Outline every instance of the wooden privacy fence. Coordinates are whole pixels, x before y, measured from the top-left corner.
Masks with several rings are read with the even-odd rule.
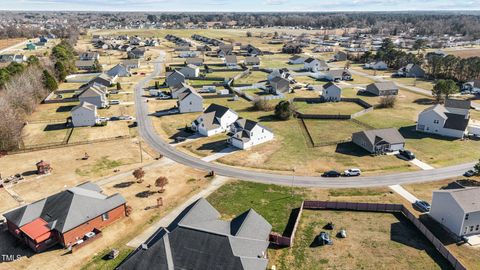
[[[295,236],[298,225],[303,209],[318,210],[333,210],[356,211],[374,212],[397,213],[402,213],[426,238],[445,259],[452,265],[455,270],[468,270],[445,246],[425,225],[402,204],[363,203],[357,202],[317,201],[303,201],[301,205],[293,227],[291,232],[289,232],[290,236],[283,236],[276,234],[270,234],[270,240],[274,245],[289,247],[293,246]]]

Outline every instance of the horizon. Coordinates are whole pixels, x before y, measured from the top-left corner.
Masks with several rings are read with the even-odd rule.
[[[345,12],[471,12],[480,11],[480,0],[460,0],[456,2],[427,0],[420,2],[412,0],[401,1],[383,0],[354,0],[322,1],[306,0],[301,3],[290,0],[264,0],[260,1],[246,0],[241,2],[229,0],[206,0],[202,2],[190,0],[185,0],[181,2],[177,0],[121,0],[117,1],[71,0],[25,0],[13,1],[0,0],[1,11],[6,12],[29,12],[45,12],[49,11],[66,12],[208,12],[215,13],[222,12],[245,13],[263,13],[267,12],[284,13],[294,13],[299,12],[312,13]],[[410,8],[405,9],[406,5]]]

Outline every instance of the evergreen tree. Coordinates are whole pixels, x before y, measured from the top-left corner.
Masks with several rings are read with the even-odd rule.
[[[58,85],[57,82],[53,76],[47,71],[49,70],[44,70],[43,73],[43,81],[44,85],[48,90],[52,92],[58,89]]]

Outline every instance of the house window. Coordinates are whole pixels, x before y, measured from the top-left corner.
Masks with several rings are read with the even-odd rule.
[[[434,122],[433,120],[434,124],[439,124],[439,120],[434,120]]]
[[[477,224],[475,229],[477,232],[480,228],[480,225]]]
[[[102,215],[102,221],[108,220],[109,219],[109,215],[108,212],[103,214]]]
[[[469,216],[469,214],[466,214],[465,216],[465,220],[468,220]]]
[[[470,226],[470,231],[471,233],[474,229],[474,226]]]

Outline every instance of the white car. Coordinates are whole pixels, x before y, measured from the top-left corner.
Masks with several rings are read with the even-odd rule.
[[[361,174],[361,170],[357,168],[352,168],[344,171],[344,176],[360,176]]]
[[[111,105],[119,105],[120,103],[120,101],[118,100],[110,100],[109,103]]]

